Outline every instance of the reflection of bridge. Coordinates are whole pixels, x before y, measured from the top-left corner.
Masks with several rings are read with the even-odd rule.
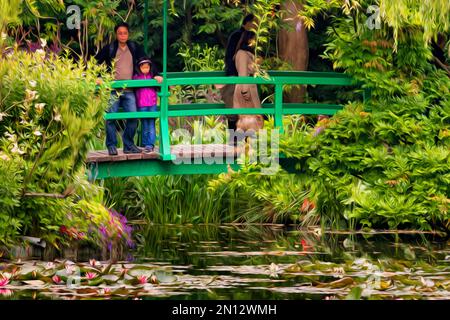
[[[160,98],[160,110],[155,112],[111,113],[105,115],[106,120],[153,118],[159,119],[160,132],[159,147],[152,154],[124,154],[120,151],[118,156],[109,156],[107,151],[94,151],[89,153],[87,160],[90,166],[90,174],[92,178],[100,178],[134,176],[189,174],[207,174],[227,172],[229,163],[234,170],[240,166],[236,163],[237,155],[234,148],[227,145],[175,145],[171,146],[169,134],[169,117],[263,114],[273,116],[275,129],[283,130],[283,116],[297,114],[315,115],[319,114],[332,115],[343,107],[337,104],[283,103],[283,85],[335,85],[340,86],[355,85],[354,81],[347,75],[337,73],[319,72],[272,71],[269,78],[237,77],[225,77],[222,72],[189,72],[167,73],[163,83],[159,84],[154,80],[115,81],[112,88],[135,88],[147,86],[161,87]],[[274,104],[263,104],[262,108],[254,109],[248,109],[244,108],[236,109],[225,108],[224,104],[181,104],[173,105],[169,104],[169,86],[231,84],[243,83],[263,85],[271,85],[275,87]],[[287,163],[287,159],[283,159],[282,163]],[[228,161],[216,161],[220,159]]]

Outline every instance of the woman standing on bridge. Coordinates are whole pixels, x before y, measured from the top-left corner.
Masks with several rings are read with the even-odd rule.
[[[253,76],[255,72],[255,57],[254,50],[256,34],[251,31],[244,31],[239,41],[235,54],[234,59],[237,71],[238,71],[238,76],[243,77]],[[261,108],[260,100],[256,84],[238,84],[236,86],[233,98],[233,108]],[[263,117],[260,115],[240,115],[237,124],[237,129],[240,129],[244,131],[251,130],[257,131],[263,127],[264,121]]]

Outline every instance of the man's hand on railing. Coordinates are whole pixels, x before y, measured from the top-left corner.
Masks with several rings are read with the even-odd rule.
[[[163,77],[159,76],[155,76],[154,78],[157,82],[161,84],[163,81]]]

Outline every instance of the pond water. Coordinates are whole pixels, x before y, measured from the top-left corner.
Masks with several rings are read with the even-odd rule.
[[[220,226],[147,226],[140,234],[137,246],[127,261],[113,263],[94,261],[21,261],[0,263],[0,299],[242,299],[450,299],[450,248],[448,240],[428,234],[406,234],[384,233],[345,234],[327,233],[321,234],[319,230],[306,231],[291,227],[251,225],[224,225]]]

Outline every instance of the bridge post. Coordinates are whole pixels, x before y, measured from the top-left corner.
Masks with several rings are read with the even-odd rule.
[[[148,49],[149,42],[148,35],[149,16],[148,15],[149,4],[149,0],[145,0],[144,3],[144,46],[145,54],[147,55],[149,54]]]
[[[275,111],[274,120],[275,128],[279,129],[281,134],[282,132],[283,134],[283,113],[282,109],[283,105],[283,85],[281,84],[276,84],[275,87]]]
[[[366,111],[372,111],[370,107],[369,107],[367,102],[371,99],[372,95],[372,90],[369,88],[364,88],[363,91],[363,101],[365,105]]]
[[[168,100],[170,95],[168,86],[167,75],[167,46],[168,26],[167,28],[168,20],[168,9],[167,0],[164,0],[163,7],[163,78],[163,82],[160,95],[161,101],[160,131],[161,140],[160,152],[163,160],[167,161],[175,159],[171,154],[171,150],[169,133],[169,129],[168,108],[169,102]]]

